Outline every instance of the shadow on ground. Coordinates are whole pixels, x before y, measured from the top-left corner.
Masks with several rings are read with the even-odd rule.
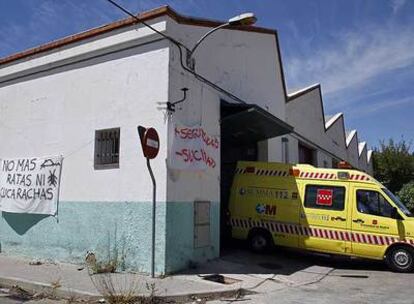
[[[227,247],[223,249],[220,258],[187,270],[183,273],[188,274],[209,274],[213,273],[228,274],[267,274],[284,275],[288,276],[300,271],[304,271],[308,268],[314,266],[319,266],[342,270],[377,271],[388,271],[386,265],[381,261],[376,261],[361,259],[352,259],[348,257],[327,255],[301,251],[278,247],[265,254],[256,254],[249,251],[243,242],[233,241]]]

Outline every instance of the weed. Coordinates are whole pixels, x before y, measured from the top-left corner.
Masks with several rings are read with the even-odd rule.
[[[66,300],[66,304],[71,304],[76,303],[80,301],[78,297],[77,298],[76,294],[71,291],[70,292],[70,293],[67,299]]]
[[[61,282],[61,278],[59,278],[55,280],[50,283],[50,284],[53,289],[54,290],[58,288],[62,287]]]
[[[117,238],[117,228],[115,225],[115,230],[112,237],[110,232],[108,232],[106,246],[106,257],[97,259],[97,258],[93,252],[88,251],[85,259],[89,274],[114,273],[118,270],[125,270],[125,258],[126,254],[125,249],[125,239],[121,238],[120,242]]]
[[[93,283],[96,288],[102,295],[105,300],[107,304],[130,304],[137,303],[139,298],[138,293],[139,290],[137,282],[134,280],[128,280],[127,274],[100,273],[102,274],[95,274],[90,276]]]
[[[117,233],[115,228],[114,238],[109,233],[106,245],[107,251],[106,259],[98,259],[93,252],[88,251],[85,260],[90,278],[95,287],[100,293],[107,304],[151,304],[156,303],[156,289],[154,283],[144,283],[140,281],[138,276],[130,273],[117,273],[117,270],[125,270],[125,239],[122,243],[117,240]]]

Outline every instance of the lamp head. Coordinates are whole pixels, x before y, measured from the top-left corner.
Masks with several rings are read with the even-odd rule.
[[[240,25],[249,26],[254,24],[257,20],[257,19],[253,13],[243,13],[243,14],[233,17],[232,18],[228,20],[229,25],[233,25],[235,26]]]

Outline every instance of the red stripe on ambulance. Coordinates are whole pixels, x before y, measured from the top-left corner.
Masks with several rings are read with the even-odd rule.
[[[343,231],[339,230],[323,229],[292,224],[283,223],[271,221],[257,221],[235,218],[231,218],[229,221],[232,227],[246,229],[250,229],[256,227],[260,227],[265,228],[274,233],[280,233],[298,235],[334,240],[349,241],[357,243],[361,243],[384,246],[385,245],[390,245],[397,242],[403,242],[414,246],[414,239],[401,239],[390,236],[382,236],[370,234],[359,233]]]

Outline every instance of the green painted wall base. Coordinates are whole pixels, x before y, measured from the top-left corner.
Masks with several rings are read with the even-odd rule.
[[[202,263],[208,260],[219,257],[220,251],[220,207],[218,202],[212,202],[210,210],[210,245],[205,247],[199,248],[194,248],[194,207],[193,203],[182,202],[184,203],[167,203],[167,209],[166,238],[166,273],[172,273],[187,268],[198,263]]]
[[[151,202],[59,202],[59,217],[53,217],[38,215],[3,213],[0,219],[0,249],[2,253],[36,259],[77,263],[83,263],[87,251],[93,251],[99,260],[107,261],[116,257],[120,265],[120,270],[131,270],[145,272],[150,272],[151,242]],[[156,242],[156,274],[162,274],[169,273],[184,269],[192,263],[202,262],[219,256],[219,203],[213,203],[211,209],[211,246],[195,249],[193,243],[194,236],[193,203],[164,203],[157,202]]]

